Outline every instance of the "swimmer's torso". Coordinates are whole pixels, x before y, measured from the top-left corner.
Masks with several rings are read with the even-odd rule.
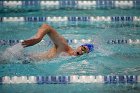
[[[56,57],[57,53],[57,49],[54,47],[52,48],[47,51],[41,53],[33,54],[32,57],[34,59],[41,59],[39,60],[44,59],[50,59]]]
[[[58,47],[60,48],[54,47],[52,48],[47,51],[46,51],[42,53],[34,54],[32,57],[35,59],[41,59],[39,60],[44,59],[49,59],[60,56],[68,56],[72,54],[68,51],[66,51],[72,48],[66,46],[64,47]]]

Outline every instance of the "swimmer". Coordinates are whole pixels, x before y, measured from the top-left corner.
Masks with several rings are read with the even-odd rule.
[[[63,53],[63,52],[68,54],[70,56],[77,56],[85,54],[83,53],[88,53],[92,51],[93,51],[94,47],[93,44],[84,44],[80,46],[76,49],[71,48],[67,43],[67,42],[64,37],[58,34],[56,30],[47,24],[43,24],[38,30],[38,31],[35,36],[36,37],[31,38],[33,39],[24,40],[22,43],[23,47],[27,47],[32,46],[40,42],[45,35],[47,34],[52,41],[53,41],[54,45],[53,47],[46,52],[41,53],[37,54],[33,54],[32,57],[38,59],[50,59],[56,57],[61,53]]]

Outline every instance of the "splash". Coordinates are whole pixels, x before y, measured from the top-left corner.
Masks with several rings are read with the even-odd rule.
[[[111,51],[104,48],[100,46],[99,45],[97,51],[99,52],[101,56],[109,56],[115,53]]]
[[[105,45],[103,40],[100,40],[102,39],[96,36],[95,37],[94,39],[95,51],[100,52],[98,53],[102,56],[108,56],[114,54],[114,52],[108,49],[106,45]]]
[[[8,60],[15,59],[19,59],[22,55],[23,57],[23,49],[24,49],[22,45],[20,44],[22,43],[17,43],[19,44],[16,44],[13,46],[7,48],[2,55],[3,59]]]

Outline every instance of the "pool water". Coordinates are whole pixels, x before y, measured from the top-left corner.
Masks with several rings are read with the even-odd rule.
[[[66,93],[64,92],[71,93],[86,93],[84,92],[89,93],[93,92],[98,93],[124,93],[124,92],[131,93],[139,93],[139,88],[138,86],[140,85],[135,86],[129,85],[114,85],[110,84],[112,85],[96,84],[67,84],[69,85],[64,84],[60,85],[62,84],[45,85],[41,85],[33,84],[30,85],[26,84],[16,84],[14,85],[3,85],[0,89],[6,93],[10,93],[8,92],[15,93],[15,92],[22,93],[26,92],[35,93],[47,93],[45,92],[52,93],[61,93],[59,92]]]
[[[140,75],[140,44],[112,44],[106,43],[110,40],[121,39],[119,40],[126,39],[134,39],[132,40],[140,39],[140,24],[131,22],[108,22],[110,23],[104,22],[87,22],[79,21],[77,22],[19,22],[0,22],[0,40],[23,40],[32,37],[36,33],[38,28],[44,23],[48,24],[55,28],[58,32],[68,40],[72,40],[77,39],[75,40],[89,39],[93,42],[95,46],[95,50],[93,52],[77,57],[68,57],[70,56],[62,57],[62,56],[49,60],[36,61],[32,61],[26,64],[24,62],[25,60],[18,59],[15,55],[15,57],[4,60],[1,57],[0,64],[0,76],[33,76],[66,75],[125,75]],[[27,92],[36,93],[42,92],[57,93],[61,92],[63,93],[67,92],[68,93],[88,93],[93,92],[108,93],[117,92],[122,93],[126,92],[131,93],[137,93],[140,91],[139,84],[135,85],[116,85],[94,84],[79,84],[61,85],[57,84],[47,85],[42,85],[30,84],[32,85],[24,84],[14,84],[12,85],[0,85],[0,89],[4,92],[1,93],[8,93],[13,91],[13,93],[17,92],[22,93]],[[93,9],[89,10],[61,9],[55,10],[45,10],[23,11],[25,12],[19,11],[14,10],[14,12],[7,11],[3,11],[0,15],[2,17],[33,16],[92,16],[140,16],[140,11],[137,9],[119,10],[121,9]],[[23,52],[25,54],[36,53],[48,50],[52,45],[40,43],[34,46],[24,49]],[[7,48],[11,46],[8,45],[1,45],[0,50],[1,56]],[[84,43],[79,42],[77,43],[68,43],[74,48]],[[50,39],[46,36],[43,40],[50,41]]]

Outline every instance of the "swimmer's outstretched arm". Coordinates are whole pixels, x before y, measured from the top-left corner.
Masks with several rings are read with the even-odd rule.
[[[58,40],[60,38],[56,38],[59,37],[59,34],[50,26],[46,24],[43,24],[39,29],[37,33],[34,38],[28,40],[24,40],[22,43],[23,46],[25,47],[32,46],[40,42],[45,35],[48,34],[49,37],[51,38],[55,45],[57,45],[58,42],[62,40]],[[61,39],[63,39],[62,37]],[[56,40],[57,39],[57,42]]]

